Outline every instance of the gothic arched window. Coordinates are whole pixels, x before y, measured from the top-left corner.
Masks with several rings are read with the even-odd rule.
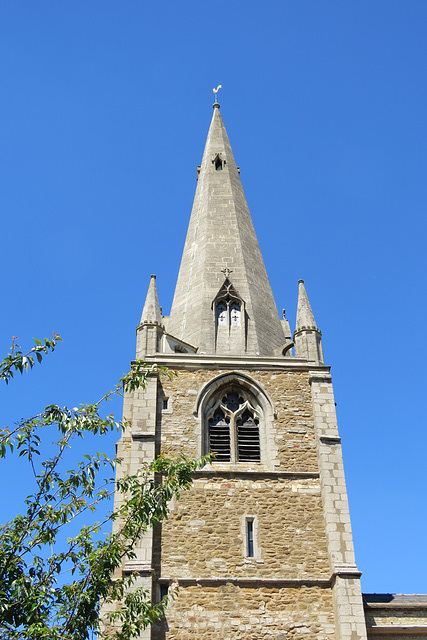
[[[212,402],[207,414],[208,420],[208,450],[216,455],[214,461],[223,462],[261,462],[261,454],[259,424],[259,413],[246,393],[237,388],[233,387],[224,392]]]

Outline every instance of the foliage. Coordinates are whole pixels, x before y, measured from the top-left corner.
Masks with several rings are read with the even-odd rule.
[[[58,341],[61,341],[60,336],[53,331],[53,339],[41,341],[34,338],[35,345],[25,354],[21,351],[20,346],[16,343],[17,337],[13,335],[11,350],[4,360],[0,364],[0,380],[4,380],[8,384],[10,380],[14,376],[14,372],[18,371],[22,373],[33,367],[35,362],[34,355],[39,363],[42,361],[42,354],[48,354],[49,351],[53,351]]]
[[[115,573],[125,559],[135,558],[134,545],[143,532],[168,517],[168,502],[190,486],[193,472],[207,460],[188,461],[184,459],[173,460],[161,457],[142,467],[137,475],[124,475],[117,483],[116,491],[122,494],[121,506],[108,513],[100,523],[79,525],[77,535],[73,530],[76,519],[89,521],[87,517],[102,502],[110,499],[114,491],[114,478],[102,476],[106,470],[110,476],[120,461],[101,453],[85,455],[74,469],[64,471],[64,456],[76,438],[81,438],[86,434],[101,435],[127,426],[114,420],[113,414],[103,418],[99,412],[103,403],[114,395],[144,387],[150,375],[173,375],[162,368],[139,361],[120,381],[113,391],[108,392],[98,402],[71,409],[50,405],[39,415],[19,422],[13,429],[0,428],[0,457],[15,451],[28,461],[34,475],[35,490],[25,501],[27,511],[0,527],[0,635],[7,640],[79,640],[90,637],[97,629],[101,601],[117,604],[115,612],[108,614],[114,629],[111,638],[126,640],[137,637],[140,631],[163,614],[162,604],[152,605],[145,592],[135,586],[132,573],[116,579]],[[0,365],[0,377],[8,384],[15,371],[24,372],[45,354],[52,351],[60,338],[56,333],[52,340],[39,341],[27,354],[23,354],[14,337],[11,351]],[[55,441],[48,456],[43,458],[43,443],[53,429]],[[105,536],[104,529],[113,525],[113,532]],[[66,539],[67,531],[74,533]]]

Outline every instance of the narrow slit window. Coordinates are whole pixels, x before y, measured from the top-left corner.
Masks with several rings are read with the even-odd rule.
[[[218,155],[215,159],[215,170],[217,171],[221,171],[223,168],[223,164],[221,159]]]
[[[163,401],[163,402],[162,406],[163,410],[167,410],[168,408],[168,398],[164,398]]]
[[[247,545],[247,556],[250,557],[254,557],[254,524],[253,519],[247,519],[246,522]]]
[[[163,602],[164,598],[168,595],[169,585],[167,584],[161,584],[160,587],[160,601]]]

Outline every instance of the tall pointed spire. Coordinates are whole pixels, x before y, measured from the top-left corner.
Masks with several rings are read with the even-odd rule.
[[[296,326],[294,334],[295,350],[296,357],[303,358],[314,361],[318,363],[323,363],[323,352],[321,338],[321,333],[317,327],[314,316],[308,298],[303,279],[299,279],[299,283],[298,304],[297,309]]]
[[[198,347],[198,353],[248,353],[274,356],[286,341],[271,289],[239,175],[217,102],[214,102],[214,111],[198,176],[198,181],[167,331],[178,338]],[[226,306],[225,311],[217,311],[222,304]],[[233,290],[232,294],[227,294],[226,287]]]

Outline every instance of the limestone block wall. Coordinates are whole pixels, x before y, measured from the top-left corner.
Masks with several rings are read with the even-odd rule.
[[[262,416],[260,420],[261,462],[233,463],[215,462],[196,473],[192,488],[171,505],[171,517],[153,532],[146,532],[137,549],[137,559],[122,568],[126,571],[135,571],[158,603],[161,585],[178,585],[177,597],[168,608],[163,623],[144,633],[142,637],[162,640],[208,638],[212,635],[229,640],[254,640],[259,637],[280,640],[296,637],[363,640],[366,636],[358,570],[355,565],[339,436],[337,430],[331,381],[327,369],[314,371],[293,367],[235,370],[199,369],[193,364],[187,368],[181,367],[173,379],[151,376],[145,391],[139,390],[125,397],[124,416],[132,424],[119,443],[118,452],[123,458],[122,473],[134,473],[146,461],[161,453],[171,456],[198,457],[206,452],[204,409],[208,408],[210,388],[221,390],[224,378],[245,380],[251,390],[259,390]],[[254,540],[253,558],[247,554],[247,519],[253,520]]]
[[[207,638],[253,640],[260,638],[335,638],[334,607],[330,579],[331,573],[318,468],[310,379],[307,371],[280,371],[252,370],[239,372],[249,376],[269,397],[272,407],[267,423],[260,424],[262,446],[267,449],[263,458],[265,464],[241,463],[216,463],[197,473],[192,488],[173,504],[171,516],[153,535],[153,569],[156,584],[179,585],[176,598],[166,611],[164,623],[152,630],[152,638],[160,640]],[[159,388],[156,437],[161,453],[194,457],[203,453],[202,431],[205,426],[197,404],[202,389],[223,372],[216,370],[180,370],[173,380],[160,380]],[[247,516],[254,519],[254,557],[249,558],[246,553],[245,524]]]
[[[270,469],[298,472],[303,471],[318,472],[309,372],[293,371],[272,372],[268,371],[249,371],[250,377],[263,387],[273,402],[275,417],[270,425],[271,440],[267,457]],[[201,388],[222,372],[203,369],[195,370],[184,370],[180,369],[172,381],[163,378],[159,385],[160,393],[168,399],[168,410],[162,411],[160,403],[158,410],[158,434],[161,441],[161,451],[167,455],[174,456],[182,454],[189,457],[196,457],[202,454],[202,441],[203,417],[195,415],[196,402]]]
[[[182,494],[181,498],[175,503],[170,517],[162,526],[162,545],[161,576],[172,582],[176,579],[196,577],[284,578],[289,579],[329,579],[330,573],[322,507],[318,480],[264,479],[252,477],[248,474],[248,478],[216,477],[202,477],[195,480],[191,490]],[[255,518],[254,557],[248,558],[246,552],[245,519],[248,515]]]
[[[278,586],[252,588],[248,586],[240,586],[231,582],[218,586],[203,586],[198,584],[181,587],[176,598],[168,608],[167,617],[163,623],[153,629],[152,640],[215,640],[219,639],[236,640],[293,640],[301,638],[308,640],[334,640],[335,630],[331,590],[322,587],[282,588]]]

